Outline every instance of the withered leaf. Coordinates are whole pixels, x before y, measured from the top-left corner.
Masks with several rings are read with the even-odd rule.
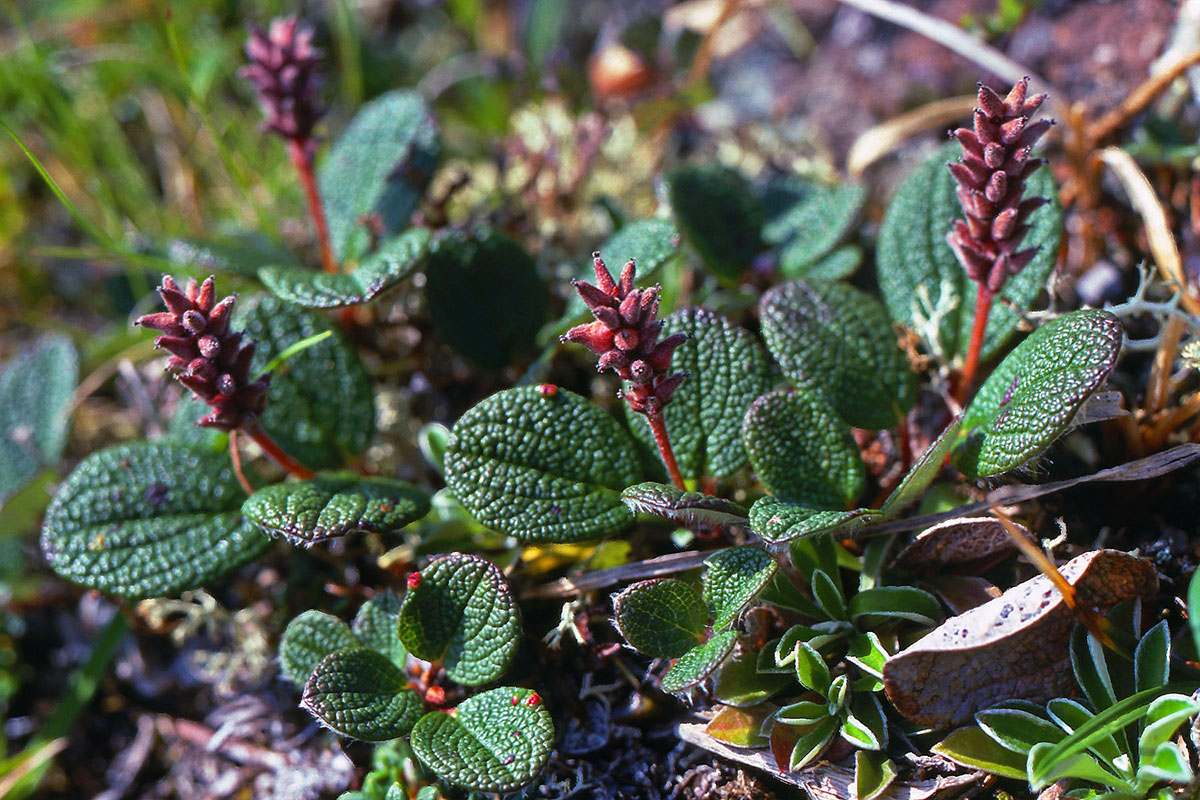
[[[993,517],[960,517],[936,524],[923,531],[896,556],[894,565],[907,569],[928,569],[950,564],[962,564],[987,562],[1013,549],[1015,545],[1000,521]],[[1025,537],[1032,539],[1032,534],[1018,523],[1014,523]]]
[[[1047,578],[1040,575],[1005,592],[1001,597],[953,618],[884,663],[883,676],[886,694],[899,712],[920,725],[943,728],[970,723],[975,712],[1001,700],[1020,699],[1042,702],[1072,690],[1074,681],[1070,667],[1068,641],[1076,620],[1059,593]],[[1103,613],[1116,603],[1134,596],[1149,599],[1157,590],[1157,575],[1151,563],[1115,550],[1098,550],[1076,557],[1059,570],[1078,591],[1081,601]]]

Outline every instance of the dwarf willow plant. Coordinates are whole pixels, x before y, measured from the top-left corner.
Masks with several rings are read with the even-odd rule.
[[[217,300],[215,278],[181,285],[165,276],[158,292],[167,309],[139,319],[169,356],[166,367],[191,393],[165,436],[93,453],[62,483],[45,517],[41,546],[52,569],[76,583],[131,600],[170,595],[214,582],[267,550],[276,538],[306,548],[359,532],[387,535],[426,517],[432,505],[426,488],[352,470],[376,433],[372,389],[358,352],[321,311],[368,303],[424,268],[426,305],[440,338],[479,367],[503,367],[542,344],[581,343],[623,382],[621,416],[553,383],[521,385],[486,397],[460,417],[438,451],[448,493],[482,526],[521,542],[556,544],[592,541],[665,521],[718,541],[744,542],[709,554],[698,584],[687,575],[636,582],[613,596],[614,623],[631,648],[671,663],[660,680],[667,693],[710,693],[720,708],[708,731],[725,742],[770,749],[782,769],[802,769],[840,741],[854,749],[860,799],[879,795],[898,775],[885,753],[896,715],[881,694],[884,663],[944,613],[934,596],[896,581],[885,565],[886,539],[858,554],[837,543],[897,518],[921,501],[949,461],[967,478],[989,478],[1027,465],[1059,437],[1114,367],[1123,338],[1115,316],[1091,309],[1063,314],[1032,331],[992,370],[961,414],[940,413],[940,431],[906,471],[879,503],[867,500],[868,475],[854,431],[906,431],[921,384],[896,340],[893,321],[912,326],[948,372],[969,347],[983,362],[1000,354],[1052,267],[1062,220],[1056,204],[1021,201],[1020,185],[1053,198],[1050,175],[1024,152],[1035,136],[995,122],[990,94],[975,137],[993,133],[1024,160],[1012,172],[984,142],[983,162],[992,175],[979,190],[974,148],[952,176],[939,152],[902,185],[881,228],[878,251],[883,302],[843,281],[862,261],[862,250],[841,246],[865,198],[862,188],[782,178],[759,192],[730,170],[685,166],[666,177],[675,219],[630,221],[601,246],[560,321],[544,327],[549,291],[522,245],[487,228],[435,232],[409,223],[438,157],[437,128],[417,95],[392,91],[364,105],[315,170],[316,58],[303,27],[292,20],[252,34],[247,75],[261,92],[270,130],[286,141],[310,201],[324,270],[306,269],[277,247],[246,246],[254,237],[172,243],[169,252],[220,272],[254,276],[270,294]],[[379,743],[406,737],[419,760],[445,782],[483,792],[513,792],[536,779],[554,748],[553,701],[529,686],[499,685],[523,642],[521,609],[504,573],[480,555],[455,551],[407,575],[402,597],[379,588],[350,624],[314,608],[291,620],[279,647],[281,669],[315,719],[342,736]],[[762,247],[777,247],[783,281],[758,299],[761,338],[715,310],[688,306],[660,316],[661,288],[637,286],[637,275],[665,274],[691,252],[725,285],[735,284]],[[1017,208],[1010,227],[990,229],[1007,281],[982,333],[960,307],[969,280],[946,238],[962,253],[978,231],[952,227],[955,182],[977,218],[986,208],[973,196],[1009,179],[1000,208]],[[283,469],[259,473],[241,467],[241,439],[251,439]],[[776,637],[749,624],[760,607],[791,621]],[[39,447],[61,451],[61,425],[35,439]],[[17,396],[23,388],[5,373],[0,394]],[[1050,756],[1038,776],[1061,774]],[[615,279],[603,259],[626,264]]]

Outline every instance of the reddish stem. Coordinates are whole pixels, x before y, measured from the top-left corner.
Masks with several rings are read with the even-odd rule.
[[[331,249],[328,227],[313,173],[312,162],[304,142],[297,139],[287,139],[288,151],[292,162],[297,171],[304,190],[316,231],[320,249],[323,267],[326,272],[335,273],[340,271]]]
[[[254,489],[246,477],[243,471],[239,446],[239,430],[235,429],[229,432],[229,449],[234,473],[243,490],[249,495],[254,493]]]
[[[254,419],[242,425],[241,431],[255,441],[270,457],[291,474],[302,479],[312,478],[315,473],[297,461],[284,451]]]
[[[662,412],[651,415],[647,415],[658,449],[674,484],[679,490],[686,490],[686,486],[677,464],[670,441]]]
[[[955,393],[955,398],[960,405],[964,404],[970,392],[978,366],[988,319],[995,295],[985,284],[979,283],[976,300],[973,325],[966,358]]]

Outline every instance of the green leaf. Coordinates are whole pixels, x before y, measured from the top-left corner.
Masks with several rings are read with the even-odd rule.
[[[1190,582],[1187,594],[1187,606],[1189,625],[1193,640],[1193,650],[1200,654],[1200,570],[1196,570]]]
[[[718,673],[714,683],[713,696],[716,700],[729,706],[744,707],[756,706],[791,684],[791,678],[785,673],[762,674],[758,669],[758,654],[747,648],[727,662]]]
[[[687,478],[698,478],[705,475],[724,478],[746,465],[746,454],[741,441],[742,421],[750,404],[772,386],[766,353],[750,333],[732,324],[723,316],[703,308],[692,307],[681,310],[665,318],[662,337],[684,332],[689,337],[674,353],[671,370],[686,372],[689,376],[678,389],[664,413],[666,425],[681,473]],[[654,436],[644,416],[630,413],[632,430],[647,447],[655,448]]]
[[[841,587],[831,576],[822,570],[817,569],[812,573],[810,586],[815,600],[830,618],[836,620],[849,620],[849,613]]]
[[[986,477],[1016,468],[1042,452],[1066,429],[1083,403],[1096,391],[1114,367],[1124,337],[1120,321],[1107,311],[1085,309],[1062,316],[1040,327],[1008,355],[986,381],[963,414],[962,432],[966,440],[955,456],[955,465],[971,476]]]
[[[282,245],[255,231],[237,231],[229,234],[202,238],[177,238],[166,241],[164,257],[173,264],[202,272],[234,274],[250,277],[255,276],[260,268],[267,265],[299,267],[300,263],[293,252]]]
[[[446,485],[465,508],[484,525],[523,540],[565,542],[592,539],[620,531],[634,519],[621,498],[622,489],[640,480],[641,470],[635,443],[614,419],[578,395],[561,389],[548,396],[533,386],[498,392],[472,408],[454,425],[445,455]]]
[[[342,262],[368,250],[371,234],[360,218],[369,215],[376,216],[388,235],[406,228],[419,203],[424,187],[436,168],[440,152],[436,125],[423,99],[414,91],[391,91],[362,105],[346,128],[333,144],[318,171],[317,180],[327,220],[334,255]]]
[[[935,625],[941,617],[941,605],[934,596],[920,589],[908,586],[881,586],[856,593],[849,601],[849,611],[851,619],[867,624],[889,619],[903,619],[923,625]]]
[[[263,296],[252,301],[240,310],[234,327],[241,326],[248,337],[259,342],[252,367],[258,370],[293,344],[326,331],[333,331],[330,337],[294,355],[272,377],[265,411],[260,419],[264,428],[287,453],[311,469],[336,469],[365,450],[375,430],[375,411],[370,379],[356,351],[345,337],[323,316],[270,296]]]
[[[201,587],[220,578],[266,550],[270,540],[242,518],[239,509],[245,496],[234,477],[228,457],[165,443],[136,443],[102,450],[86,458],[61,485],[45,516],[41,545],[47,561],[59,575],[82,585],[131,599],[163,596]]]
[[[1169,680],[1170,664],[1170,635],[1166,620],[1162,620],[1141,638],[1136,648],[1134,662],[1134,674],[1135,692],[1164,685]]]
[[[1053,769],[1038,778],[1039,789],[1066,778],[1074,778],[1099,784],[1106,787],[1124,791],[1125,795],[1132,794],[1132,785],[1105,769],[1092,754],[1079,749],[1056,761]],[[1034,746],[1027,758],[1027,778],[1033,786],[1033,765],[1056,746],[1046,742]]]
[[[744,178],[737,172],[718,165],[683,166],[668,174],[666,180],[671,206],[680,228],[708,268],[725,283],[733,283],[747,270],[762,248],[760,212]]]
[[[870,429],[895,427],[916,399],[916,381],[882,306],[872,296],[845,284],[813,280],[796,280],[774,287],[763,296],[760,306],[763,335],[769,348],[789,382],[822,398],[851,426]]]
[[[1077,701],[1065,698],[1054,698],[1047,703],[1046,710],[1052,721],[1069,734],[1091,720],[1094,714]],[[1116,737],[1110,735],[1097,739],[1089,748],[1100,758],[1111,765],[1125,754],[1123,745],[1119,745]],[[1126,737],[1122,736],[1120,740],[1124,741]]]
[[[826,185],[804,178],[788,178],[772,186],[764,202],[770,210],[762,232],[764,241],[773,244],[781,244],[780,267],[785,274],[799,273],[829,253],[845,236],[855,223],[866,197],[866,189],[856,184]]]
[[[468,698],[451,713],[433,712],[421,717],[409,738],[414,751],[422,763],[444,780],[474,791],[508,793],[526,785],[539,775],[552,750],[555,730],[550,715],[536,693],[523,688],[499,687]]]
[[[816,725],[830,718],[829,704],[825,702],[820,702],[809,700],[801,700],[782,707],[775,716],[775,720],[780,723],[801,726]]]
[[[386,656],[372,649],[357,647],[331,653],[318,664],[306,683],[301,704],[322,723],[339,734],[365,741],[384,741],[404,735],[412,729],[422,711],[422,702],[418,694],[410,688],[404,673]]]
[[[1068,734],[1059,727],[1037,715],[1017,709],[1004,708],[979,711],[975,715],[975,720],[982,730],[1000,744],[1015,752],[1027,752],[1035,745],[1044,742],[1056,743],[1063,740]]]
[[[779,267],[781,277],[785,279],[794,279],[798,278],[831,281],[836,281],[848,278],[856,272],[862,264],[864,257],[863,250],[859,246],[850,245],[839,248],[812,263],[795,264],[781,259],[788,257],[786,250],[781,256]]]
[[[1154,784],[1163,781],[1179,784],[1189,784],[1193,776],[1191,765],[1177,744],[1168,742],[1161,745],[1147,758],[1141,759],[1136,775],[1139,785],[1145,785],[1147,789]],[[1174,793],[1169,793],[1161,796],[1171,797]]]
[[[744,444],[754,469],[770,493],[804,506],[822,509],[846,509],[864,491],[866,482],[864,465],[848,426],[837,417],[832,409],[816,396],[804,391],[787,392],[775,391],[761,397],[752,404],[745,417],[742,435]]]
[[[657,658],[678,658],[702,641],[709,617],[708,611],[700,594],[690,585],[674,578],[660,578],[642,581],[631,585],[612,598],[614,623],[618,631],[633,648],[644,654]]]
[[[294,544],[306,546],[352,533],[387,533],[397,530],[427,514],[430,508],[429,497],[425,492],[407,483],[384,478],[364,477],[352,473],[344,472],[324,475],[304,481],[278,483],[258,490],[242,504],[242,513],[269,534],[282,535]]]
[[[309,308],[336,308],[367,303],[412,275],[421,265],[428,251],[430,232],[424,228],[414,228],[383,241],[375,251],[362,259],[356,268],[348,272],[329,273],[302,266],[268,265],[258,271],[258,277],[268,289],[283,300]]]
[[[882,679],[883,666],[890,655],[875,632],[868,632],[864,634],[856,634],[850,641],[846,657],[847,661],[872,677]],[[853,608],[853,597],[850,604]]]
[[[887,724],[881,704],[873,694],[859,694],[852,698],[850,710],[845,714],[840,731],[844,739],[859,748],[866,750],[880,750],[887,746]]]
[[[520,637],[520,612],[506,580],[496,564],[475,555],[453,553],[432,560],[421,572],[418,585],[410,588],[402,604],[399,621],[399,636],[406,648],[418,658],[442,663],[451,679],[463,685],[474,686],[492,681],[504,672],[516,651]]]
[[[778,565],[774,558],[764,550],[755,546],[741,546],[722,550],[704,559],[706,569],[703,578],[703,597],[714,619],[713,630],[719,632],[736,624],[743,613],[763,590],[776,572]]]
[[[977,727],[966,727],[953,732],[940,742],[932,747],[931,751],[966,767],[1017,780],[1023,780],[1026,775],[1024,754],[1015,752],[1003,747]]]
[[[838,732],[840,725],[839,718],[829,718],[798,737],[790,758],[789,767],[790,771],[798,771],[812,762],[823,752]]]
[[[390,591],[384,591],[368,599],[360,608],[353,622],[353,632],[363,645],[386,656],[398,667],[404,669],[407,660],[408,652],[400,639],[399,628],[400,603]]]
[[[732,654],[738,636],[735,631],[727,630],[714,635],[708,641],[686,652],[675,662],[662,679],[662,687],[664,691],[675,693],[681,692],[706,680]]]
[[[621,494],[622,500],[632,513],[653,515],[684,526],[719,525],[723,526],[748,524],[747,511],[741,506],[728,500],[697,492],[681,490],[671,485],[653,482],[643,482],[626,488]]]
[[[929,344],[949,357],[966,353],[973,321],[975,288],[945,240],[954,220],[964,217],[955,193],[955,184],[945,164],[961,155],[957,144],[941,148],[904,180],[889,206],[880,229],[876,255],[880,290],[891,318],[922,331],[928,327],[921,322],[938,316],[937,339]],[[1037,255],[1025,269],[1007,281],[989,316],[981,357],[986,360],[997,354],[1014,332],[1020,317],[1009,306],[1025,312],[1046,284],[1057,258],[1062,231],[1062,210],[1057,201],[1058,192],[1048,167],[1042,166],[1028,179],[1025,197],[1045,197],[1049,202],[1030,215],[1030,229],[1020,248],[1039,247]]]
[[[1154,755],[1162,745],[1169,743],[1176,730],[1184,723],[1200,713],[1200,701],[1184,694],[1169,694],[1159,697],[1151,702],[1146,714],[1145,725],[1138,742],[1139,756],[1139,764],[1154,760]]]
[[[823,657],[807,642],[801,641],[796,643],[794,650],[796,678],[801,685],[824,696],[830,691],[831,679],[830,671]]]
[[[882,516],[889,518],[894,517],[921,499],[944,465],[946,457],[956,442],[961,426],[961,416],[954,418],[950,423],[922,455],[888,497],[880,509]]]
[[[1119,731],[1128,724],[1144,717],[1154,700],[1176,691],[1193,691],[1195,687],[1185,684],[1169,684],[1165,686],[1142,691],[1121,700],[1097,714],[1060,742],[1052,745],[1048,743],[1036,746],[1030,753],[1027,764],[1028,780],[1036,792],[1058,779],[1052,776],[1063,762],[1084,751],[1096,741]]]
[[[1073,630],[1069,648],[1072,667],[1075,677],[1095,712],[1102,712],[1117,703],[1117,694],[1110,676],[1103,646],[1100,642],[1090,635],[1084,626],[1080,625]]]
[[[484,228],[471,235],[455,232],[443,234],[432,244],[426,269],[425,297],[433,323],[440,337],[461,354],[484,368],[502,368],[534,347],[537,334],[546,316],[548,303],[548,289],[537,273],[534,260],[520,244],[504,235]]]
[[[76,386],[79,366],[75,348],[64,335],[48,335],[19,351],[0,368],[0,506],[44,469],[56,466],[66,442],[71,398]]]
[[[284,631],[279,647],[279,658],[283,675],[297,685],[304,686],[319,662],[332,653],[362,646],[362,642],[341,619],[317,610],[308,610],[293,618]]]
[[[848,511],[820,510],[803,506],[773,496],[767,495],[756,501],[750,511],[750,523],[753,531],[766,542],[772,544],[786,542],[802,537],[810,537],[822,533],[836,532],[841,533],[869,523],[879,518],[881,512],[871,509],[856,509]]]
[[[855,800],[873,800],[883,794],[894,781],[897,775],[896,769],[890,760],[884,754],[870,751],[860,750],[855,753]]]

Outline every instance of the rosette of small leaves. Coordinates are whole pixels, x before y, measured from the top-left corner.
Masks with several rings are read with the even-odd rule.
[[[652,657],[677,659],[661,681],[663,689],[670,692],[682,692],[706,680],[730,657],[737,641],[736,625],[744,612],[767,586],[777,569],[775,560],[761,548],[746,546],[719,551],[708,558],[701,591],[686,582],[672,578],[647,580],[635,583],[613,597],[614,624],[632,648]]]
[[[1027,780],[1035,793],[1064,778],[1081,787],[1083,795],[1127,798],[1168,797],[1194,779],[1187,752],[1172,738],[1180,727],[1200,714],[1200,701],[1194,697],[1194,683],[1169,683],[1171,643],[1166,620],[1144,634],[1135,648],[1132,672],[1080,625],[1071,641],[1072,669],[1086,699],[1056,698],[1043,707],[1027,701],[1009,701],[975,713],[976,727],[960,728],[932,749],[957,762],[1001,776]]]
[[[828,535],[791,543],[792,561],[800,572],[809,576],[807,594],[779,574],[762,599],[809,617],[808,623],[791,626],[779,639],[767,643],[756,662],[760,673],[793,672],[802,690],[798,699],[781,707],[771,719],[780,730],[772,732],[772,739],[789,742],[789,764],[779,766],[797,770],[812,762],[838,736],[861,750],[878,751],[887,745],[887,725],[877,693],[883,690],[882,669],[889,653],[872,627],[904,620],[930,626],[941,613],[937,602],[930,594],[908,586],[876,586],[859,591],[847,599],[841,584],[837,546]],[[865,759],[855,766],[885,773],[890,770],[883,759]]]

